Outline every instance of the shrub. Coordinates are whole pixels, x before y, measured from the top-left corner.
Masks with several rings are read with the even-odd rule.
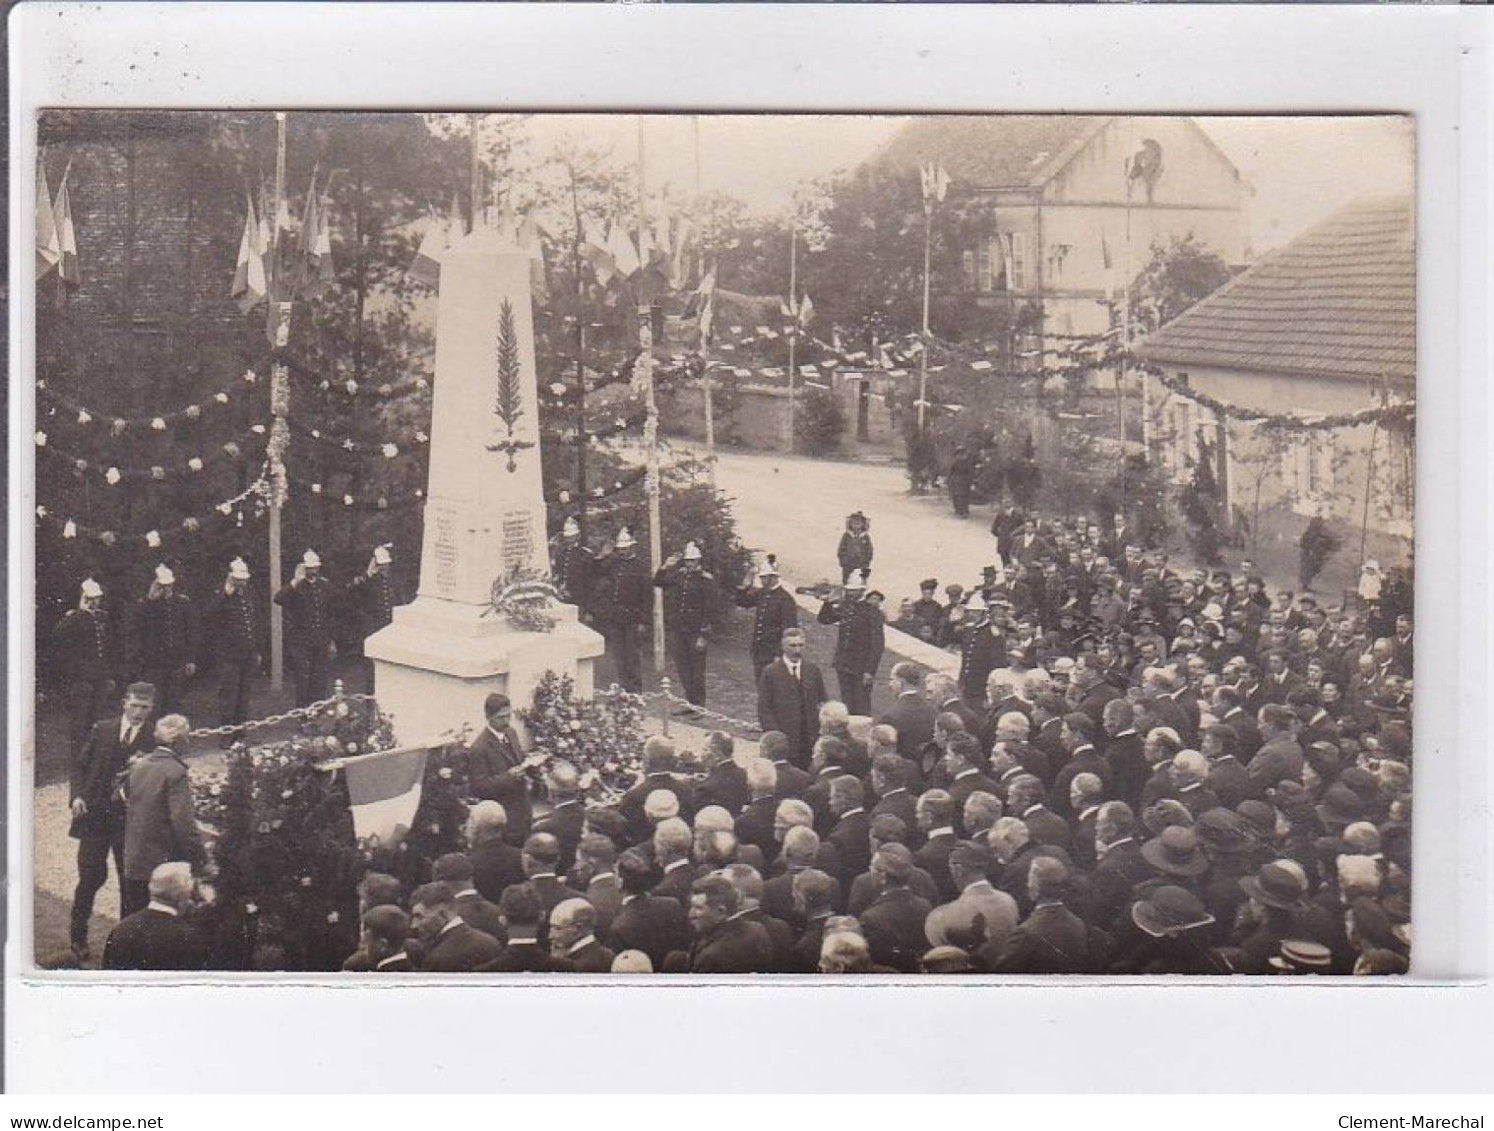
[[[798,400],[795,413],[794,432],[795,450],[815,458],[826,458],[837,453],[847,426],[847,417],[839,399],[831,391],[809,387]]]
[[[1219,527],[1218,510],[1220,505],[1218,484],[1214,471],[1215,449],[1200,432],[1197,438],[1197,454],[1192,463],[1192,475],[1180,495],[1181,508],[1187,524],[1185,532],[1190,547],[1200,562],[1206,565],[1218,565],[1222,560],[1223,537]]]

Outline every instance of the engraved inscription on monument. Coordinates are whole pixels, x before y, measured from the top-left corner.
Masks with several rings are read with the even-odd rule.
[[[506,511],[502,521],[502,540],[503,564],[505,572],[528,567],[534,555],[533,515],[528,508]]]
[[[429,509],[429,517],[434,522],[435,532],[432,553],[435,565],[435,588],[442,596],[455,594],[459,581],[459,548],[460,526],[459,509],[452,503],[432,503]]]

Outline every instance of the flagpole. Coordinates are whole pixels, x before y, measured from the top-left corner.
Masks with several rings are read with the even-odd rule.
[[[471,207],[471,222],[468,228],[469,233],[477,228],[481,191],[481,171],[478,150],[479,116],[476,112],[468,114],[469,124],[470,195]]]
[[[790,313],[788,375],[788,415],[790,452],[795,449],[795,418],[796,414],[795,393],[796,371],[796,334],[797,246],[797,212],[794,213],[791,226],[789,309]]]
[[[576,358],[577,400],[576,418],[578,526],[582,545],[586,544],[587,522],[587,450],[589,443],[585,426],[585,372],[584,361],[586,320],[585,316],[581,253],[582,225],[575,164],[568,163],[575,228],[575,238],[573,246],[573,267],[576,283],[577,354]]]
[[[279,349],[276,331],[276,274],[280,208],[285,182],[287,112],[276,112],[277,140],[275,186],[267,276],[267,330],[271,346],[271,406],[273,415],[272,428],[282,436],[288,429],[288,372],[279,360]],[[268,572],[271,597],[278,594],[283,584],[282,552],[282,493],[277,482],[270,491],[269,519]],[[281,607],[272,600],[270,606],[270,634],[271,688],[278,693],[284,686],[284,633]],[[276,478],[283,479],[283,464]]]
[[[929,347],[930,327],[929,323],[930,297],[931,234],[934,200],[926,194],[925,203],[925,214],[926,218],[924,247],[922,311],[922,334],[923,348],[920,352],[920,373],[917,421],[920,444],[924,434],[927,396],[927,362]]]
[[[704,422],[708,478],[713,487],[716,482],[716,464],[713,387],[708,357],[707,331],[702,325],[698,352],[702,367],[701,374],[705,418]],[[699,246],[700,226],[701,174],[700,125],[699,114],[692,115],[692,127],[694,170],[694,194],[697,246]],[[703,275],[705,268],[702,253],[700,267]]]
[[[646,414],[644,437],[646,453],[646,486],[650,532],[649,543],[651,574],[656,574],[662,565],[662,543],[660,497],[660,470],[657,438],[658,428],[658,411],[654,388],[651,311],[638,304],[640,320],[639,332],[641,377],[644,390]],[[638,240],[640,261],[643,257],[648,220],[646,195],[644,118],[639,114],[637,122]],[[666,670],[663,590],[653,586],[653,655],[655,671],[661,675]],[[641,261],[639,272],[640,285],[645,281],[648,264]]]

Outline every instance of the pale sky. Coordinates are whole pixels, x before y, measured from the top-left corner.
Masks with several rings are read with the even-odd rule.
[[[1414,179],[1412,119],[1393,117],[1239,117],[1198,117],[1197,119],[1255,189],[1250,206],[1254,250],[1258,254],[1280,245],[1354,197],[1411,192]],[[907,118],[884,116],[778,115],[731,116],[703,115],[699,117],[699,177],[702,191],[725,190],[742,199],[755,213],[785,212],[795,185],[855,165],[872,155]],[[578,138],[587,147],[611,152],[619,163],[633,164],[637,151],[637,118],[632,115],[538,115],[520,126],[537,153],[549,152],[564,137]],[[647,115],[645,125],[647,183],[652,191],[667,183],[685,197],[694,193],[696,172],[695,118],[683,115]]]

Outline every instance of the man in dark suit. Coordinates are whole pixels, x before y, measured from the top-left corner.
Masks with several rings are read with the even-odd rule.
[[[869,868],[855,878],[843,905],[846,914],[856,916],[869,907],[881,890],[881,876]],[[906,845],[909,831],[900,819],[889,814],[883,814],[873,818],[870,825],[869,839],[872,853],[884,845],[893,843]],[[909,889],[935,906],[940,901],[940,890],[926,870],[915,862],[908,883]],[[837,898],[836,908],[843,906]]]
[[[132,757],[148,748],[154,731],[149,722],[154,706],[154,688],[147,683],[136,683],[127,688],[121,715],[96,722],[71,762],[70,787],[72,820],[68,835],[78,840],[77,862],[78,878],[71,911],[70,940],[74,956],[81,964],[89,955],[87,929],[97,891],[107,882],[109,856],[114,857],[116,878],[124,882],[123,857],[126,814],[116,783]]]
[[[197,826],[187,768],[179,752],[185,748],[190,725],[183,715],[167,715],[156,723],[154,730],[156,748],[135,758],[130,766],[126,787],[122,904],[126,915],[144,908],[148,901],[148,881],[155,868],[164,862],[184,860],[196,868],[206,863],[206,852]]]
[[[949,738],[944,759],[950,781],[948,792],[952,801],[957,832],[969,836],[968,830],[964,829],[962,819],[965,802],[972,793],[979,792],[1000,796],[1000,787],[997,782],[982,773],[980,768],[981,754],[978,739],[967,733],[956,733]]]
[[[604,836],[589,833],[583,836],[577,851],[578,872],[584,872],[587,882],[585,897],[596,912],[596,927],[599,934],[605,936],[622,905],[623,893],[616,871],[617,852],[614,843]],[[581,882],[572,875],[573,884]]]
[[[1285,705],[1291,692],[1302,684],[1302,678],[1292,671],[1290,665],[1290,657],[1286,651],[1280,648],[1269,651],[1265,657],[1266,673],[1262,681],[1261,704]]]
[[[362,972],[401,973],[414,971],[416,966],[406,949],[409,926],[409,916],[397,906],[384,904],[371,907],[363,913],[361,921],[360,949],[356,968]],[[351,960],[343,965],[345,970],[352,969]]]
[[[713,731],[708,735],[704,753],[708,774],[695,788],[696,799],[702,808],[708,805],[719,805],[735,818],[750,800],[745,770],[734,761],[734,741],[731,735],[722,731]]]
[[[576,849],[580,841],[586,813],[582,804],[579,774],[575,766],[568,761],[556,760],[548,768],[545,777],[547,791],[552,810],[532,826],[534,832],[548,833],[556,838],[560,849],[558,869],[561,874],[568,874],[575,865]]]
[[[800,767],[807,767],[815,741],[819,734],[819,707],[829,699],[819,666],[804,658],[805,636],[801,629],[791,628],[782,633],[782,654],[763,669],[758,679],[757,693],[759,723],[764,731],[778,731],[788,739],[787,759]]]
[[[732,918],[763,927],[771,943],[769,962],[757,972],[774,973],[789,973],[790,954],[796,937],[794,930],[783,919],[769,914],[763,905],[764,887],[763,878],[756,868],[742,863],[732,863],[718,873],[729,881],[737,892],[739,903],[738,909]]]
[[[610,973],[615,955],[613,951],[600,943],[597,938],[597,919],[595,910],[586,899],[567,899],[555,907],[550,916],[550,946],[552,955],[569,963],[577,973]]]
[[[662,970],[667,954],[688,946],[688,930],[684,906],[676,899],[651,895],[648,890],[652,877],[651,865],[645,856],[637,850],[627,850],[618,858],[618,874],[623,893],[623,902],[606,937],[610,947],[617,951],[638,950],[648,955],[655,970]]]
[[[1153,877],[1154,872],[1141,853],[1141,847],[1134,835],[1135,820],[1131,807],[1124,802],[1113,801],[1102,804],[1095,820],[1095,840],[1098,862],[1091,876],[1091,922],[1107,931],[1127,913],[1135,888]]]
[[[450,853],[437,858],[432,867],[432,880],[448,884],[451,888],[456,911],[465,923],[490,936],[501,945],[507,940],[497,905],[484,898],[474,886],[472,862],[466,854]]]
[[[823,735],[816,741],[811,767],[817,773],[814,780],[803,792],[803,799],[813,811],[815,830],[823,837],[828,834],[833,824],[829,803],[831,781],[848,772],[846,766],[847,751],[843,743],[835,736]]]
[[[1008,811],[1024,821],[1034,844],[1059,846],[1067,851],[1070,845],[1071,835],[1067,822],[1046,807],[1046,792],[1040,780],[1030,775],[1022,775],[1013,780],[1007,789]]]
[[[111,932],[104,947],[102,965],[106,970],[139,970],[162,971],[206,969],[209,957],[203,942],[182,916],[190,903],[192,892],[191,868],[186,862],[172,861],[157,866],[150,875],[147,907],[124,918]]]
[[[1201,751],[1209,761],[1208,788],[1218,796],[1221,804],[1233,810],[1243,801],[1260,796],[1260,792],[1250,778],[1247,770],[1236,756],[1238,739],[1234,728],[1231,724],[1219,723],[1203,727],[1201,735]]]
[[[764,758],[758,758],[750,762],[744,774],[751,799],[735,819],[734,827],[739,843],[754,845],[761,851],[766,861],[771,861],[778,851],[778,846],[774,838],[774,820],[779,798],[777,794],[778,766]]]
[[[933,737],[933,727],[936,710],[922,693],[922,672],[915,664],[900,661],[891,668],[890,681],[894,696],[893,704],[877,719],[877,723],[892,726],[896,732],[898,754],[912,760]]]
[[[762,904],[767,914],[798,927],[801,921],[793,899],[794,880],[802,871],[817,870],[831,876],[835,886],[832,903],[835,907],[841,906],[840,894],[843,889],[835,874],[820,867],[821,842],[811,827],[794,827],[785,832],[778,873],[767,880],[763,887]]]
[[[521,851],[506,841],[507,817],[503,806],[495,800],[484,800],[474,805],[469,815],[467,829],[468,853],[473,869],[473,885],[485,900],[496,903],[509,886],[522,883],[525,879]]]
[[[978,736],[981,728],[981,717],[960,697],[959,688],[955,680],[941,673],[931,673],[924,678],[925,697],[935,709],[936,722],[940,714],[952,713],[958,716],[963,730],[967,733]]]
[[[932,877],[938,889],[941,903],[956,899],[959,893],[950,877],[947,865],[949,855],[959,840],[953,826],[954,818],[953,802],[949,793],[943,790],[929,790],[919,797],[916,808],[918,828],[924,833],[924,843],[916,855],[915,863]]]
[[[566,885],[558,874],[560,845],[553,835],[545,833],[532,833],[526,840],[520,857],[527,880],[519,886],[533,891],[541,909],[540,929],[542,941],[547,941],[548,916],[553,909],[566,899],[582,898],[581,893]]]
[[[411,895],[411,917],[412,927],[426,947],[423,969],[430,972],[470,972],[498,958],[503,948],[497,940],[465,922],[456,907],[452,885],[438,881],[420,886]]]
[[[883,814],[890,814],[902,821],[906,829],[917,833],[916,799],[908,787],[908,776],[912,765],[894,753],[881,754],[874,760],[872,768],[872,789],[878,799],[869,816],[870,821]],[[916,843],[908,846],[915,849],[921,842],[920,836]]]
[[[925,923],[933,904],[910,891],[908,883],[914,864],[913,855],[903,845],[887,844],[879,848],[872,860],[871,868],[881,879],[881,893],[859,917],[874,961],[905,973],[917,973],[919,958],[926,948]]]
[[[804,926],[789,953],[789,973],[816,974],[826,926],[832,916],[839,887],[834,878],[816,869],[806,869],[792,875],[792,896],[796,919]]]
[[[836,848],[842,870],[839,879],[847,886],[870,865],[871,855],[869,836],[870,819],[864,807],[864,789],[860,779],[848,774],[833,778],[830,784],[829,809],[836,821],[827,839]]]
[[[1241,697],[1236,688],[1221,686],[1214,691],[1211,713],[1234,730],[1237,741],[1234,753],[1242,764],[1246,763],[1262,745],[1262,739],[1254,720],[1243,707]]]
[[[813,780],[813,774],[791,759],[798,757],[791,748],[788,738],[782,732],[770,731],[763,734],[759,742],[760,759],[767,761],[776,769],[776,796],[780,799],[801,798],[804,791]]]
[[[506,840],[514,846],[522,845],[530,831],[532,813],[525,759],[520,750],[518,735],[511,726],[512,710],[508,696],[494,692],[485,697],[484,710],[486,725],[468,747],[469,781],[473,796],[497,801],[503,805],[507,818]]]
[[[647,840],[654,828],[644,813],[644,806],[650,794],[657,790],[666,790],[674,795],[678,803],[678,816],[687,823],[693,819],[696,809],[693,791],[688,783],[673,772],[677,766],[677,757],[674,745],[669,739],[656,735],[645,740],[643,755],[644,778],[627,790],[617,805],[618,812],[627,820],[632,844]]]
[[[740,909],[740,898],[735,887],[724,877],[712,874],[695,882],[690,895],[688,917],[694,938],[687,953],[675,952],[666,959],[665,972],[736,974],[762,972],[769,969],[772,961],[772,941],[767,931],[761,924],[734,917]]]
[[[660,822],[654,833],[652,844],[655,862],[662,877],[650,894],[678,900],[683,908],[690,900],[694,876],[691,867],[691,854],[693,846],[693,835],[689,826],[680,818],[669,818]]]
[[[1257,724],[1264,743],[1246,763],[1247,773],[1252,783],[1262,792],[1273,787],[1281,780],[1301,781],[1305,756],[1295,737],[1296,715],[1283,704],[1267,703],[1258,711]]]
[[[1104,749],[1104,758],[1109,772],[1112,796],[1133,806],[1139,804],[1142,790],[1151,773],[1144,754],[1142,742],[1134,725],[1134,711],[1125,699],[1116,699],[1106,704],[1103,713],[1103,728],[1107,737]]]
[[[739,607],[751,607],[755,609],[750,648],[754,679],[760,678],[762,671],[779,656],[784,631],[798,626],[798,607],[793,595],[780,586],[774,555],[768,555],[767,562],[757,573],[757,588],[749,584],[737,592],[736,602]]]
[[[1110,773],[1108,765],[1098,752],[1093,741],[1094,724],[1088,715],[1082,712],[1074,712],[1065,717],[1064,726],[1065,743],[1069,748],[1069,757],[1056,774],[1046,803],[1056,816],[1065,821],[1074,814],[1070,804],[1070,785],[1076,775],[1090,773],[1100,778],[1107,794],[1110,789]]]
[[[1034,909],[998,950],[983,951],[982,955],[992,972],[1017,974],[1088,973],[1097,969],[1099,956],[1092,945],[1090,927],[1064,905],[1063,899],[1069,880],[1069,870],[1057,860],[1040,856],[1031,863],[1028,883]]]
[[[508,937],[508,943],[497,956],[486,961],[477,968],[480,973],[548,973],[569,971],[575,969],[568,961],[554,957],[540,939],[542,918],[545,914],[534,891],[527,885],[510,886],[498,903]]]

